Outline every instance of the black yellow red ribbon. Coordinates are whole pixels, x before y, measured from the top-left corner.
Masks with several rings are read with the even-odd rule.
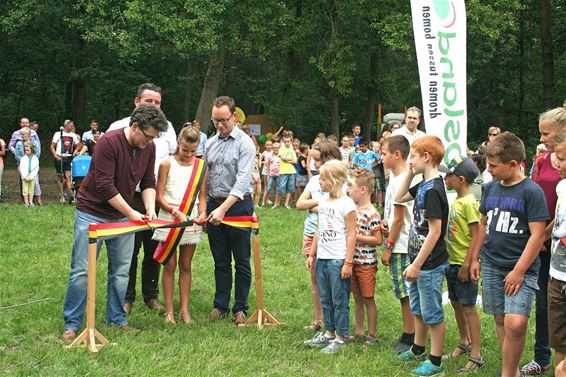
[[[206,168],[204,160],[196,158],[194,163],[191,175],[181,203],[178,210],[182,212],[187,216],[191,213],[200,189],[206,170]],[[184,232],[185,228],[173,227],[169,232],[164,242],[159,243],[152,258],[162,264],[166,264],[178,245]],[[178,222],[176,218],[173,223]]]

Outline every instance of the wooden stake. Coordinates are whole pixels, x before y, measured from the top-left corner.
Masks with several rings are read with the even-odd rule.
[[[252,246],[254,267],[256,296],[256,303],[257,309],[249,318],[243,326],[257,324],[258,329],[261,329],[265,326],[273,326],[278,325],[281,323],[267,311],[264,306],[263,293],[263,289],[260,254],[260,244],[258,231],[256,229],[252,229]]]
[[[96,274],[96,261],[97,237],[91,237],[91,233],[89,230],[88,261],[87,290],[87,310],[86,314],[87,324],[85,329],[70,345],[66,346],[66,349],[71,349],[82,345],[86,345],[92,356],[97,356],[100,349],[109,342],[107,339],[95,329],[95,316]],[[100,343],[99,344],[95,343],[97,339]]]

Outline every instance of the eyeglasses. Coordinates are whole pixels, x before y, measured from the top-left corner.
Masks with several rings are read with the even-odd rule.
[[[139,127],[139,128],[146,139],[147,141],[151,141],[155,139],[159,138],[159,134],[158,132],[155,136],[149,135],[145,132],[143,128]]]
[[[226,119],[217,119],[211,118],[211,122],[216,126],[220,123],[225,126],[227,125],[230,120],[230,118]]]
[[[489,136],[493,136],[494,137],[499,135],[497,133],[493,134],[490,133]]]

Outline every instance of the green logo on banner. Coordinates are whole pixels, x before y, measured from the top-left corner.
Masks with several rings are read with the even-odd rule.
[[[449,0],[433,0],[433,7],[438,17],[443,20],[447,18],[449,16],[450,10],[450,4]]]

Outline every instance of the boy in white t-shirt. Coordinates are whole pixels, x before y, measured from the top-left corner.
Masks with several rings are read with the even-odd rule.
[[[408,234],[412,221],[412,213],[413,201],[402,203],[396,202],[393,198],[401,176],[407,171],[406,160],[410,152],[410,145],[405,137],[397,135],[385,139],[382,145],[381,156],[384,168],[390,170],[389,184],[386,190],[384,210],[384,215],[381,226],[382,235],[385,239],[381,260],[384,265],[390,267],[394,292],[401,305],[403,324],[403,332],[394,347],[394,351],[399,354],[408,350],[413,344],[415,331],[414,318],[411,312],[409,301],[409,282],[404,279],[403,272],[410,263],[408,256]]]

